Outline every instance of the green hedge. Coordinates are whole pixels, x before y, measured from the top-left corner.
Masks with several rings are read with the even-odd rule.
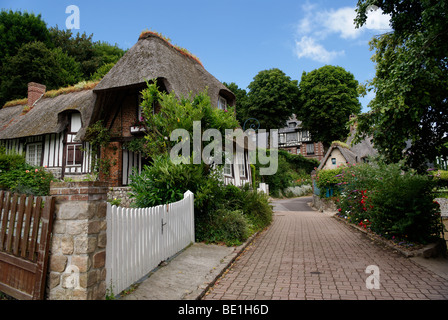
[[[422,243],[428,243],[440,237],[442,228],[439,205],[433,201],[435,182],[432,176],[419,174],[411,170],[406,170],[399,164],[392,164],[374,163],[352,166],[342,169],[339,185],[342,190],[338,198],[339,215],[386,238],[398,241]]]
[[[9,190],[13,192],[36,195],[42,196],[49,194],[51,180],[54,180],[53,175],[45,170],[44,168],[36,167],[26,164],[24,156],[15,154],[7,155],[3,153],[0,156],[0,188],[4,190]]]

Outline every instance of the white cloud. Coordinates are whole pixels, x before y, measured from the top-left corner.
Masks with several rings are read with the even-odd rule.
[[[343,39],[355,39],[360,35],[361,31],[360,29],[356,29],[353,21],[356,17],[356,13],[353,8],[345,7],[337,10],[333,10],[325,12],[319,15],[321,20],[320,22],[326,29],[328,33],[336,33],[340,35]]]
[[[303,36],[300,40],[296,41],[296,54],[298,58],[303,58],[301,57],[309,58],[316,61],[324,63],[328,63],[338,56],[344,54],[344,51],[329,51],[325,49],[322,45],[318,43],[312,38],[307,36]]]
[[[296,40],[296,53],[299,58],[305,57],[316,61],[328,63],[336,57],[344,54],[344,51],[333,51],[326,49],[322,43],[330,36],[336,35],[345,40],[356,40],[367,30],[372,30],[382,32],[390,30],[389,23],[389,16],[383,15],[380,9],[368,13],[368,18],[366,24],[361,28],[355,28],[354,20],[356,16],[355,8],[349,7],[343,7],[338,9],[322,10],[316,6],[307,3],[302,8],[304,15],[297,25],[297,32],[296,37],[301,40]]]
[[[380,9],[376,10],[368,13],[368,18],[366,22],[365,28],[372,30],[382,31],[384,30],[389,31],[391,30],[390,23],[390,16],[388,15],[384,15]]]

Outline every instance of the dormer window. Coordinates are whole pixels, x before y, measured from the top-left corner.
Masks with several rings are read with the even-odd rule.
[[[218,101],[218,109],[225,110],[227,110],[227,100],[221,96],[219,96]]]

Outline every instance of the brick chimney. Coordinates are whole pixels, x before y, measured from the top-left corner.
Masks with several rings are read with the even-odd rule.
[[[28,107],[32,108],[38,100],[42,97],[45,92],[46,88],[46,86],[38,83],[33,82],[29,82],[31,83],[28,83]]]

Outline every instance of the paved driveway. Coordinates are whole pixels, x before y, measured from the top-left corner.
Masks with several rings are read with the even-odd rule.
[[[307,197],[275,202],[275,212],[273,224],[255,239],[203,299],[280,299],[284,300],[297,299],[313,299],[326,300],[353,299],[357,300],[374,299],[439,299],[448,300],[448,279],[445,279],[414,261],[399,254],[390,249],[377,244],[360,232],[326,214],[312,210],[307,204],[312,199]]]

